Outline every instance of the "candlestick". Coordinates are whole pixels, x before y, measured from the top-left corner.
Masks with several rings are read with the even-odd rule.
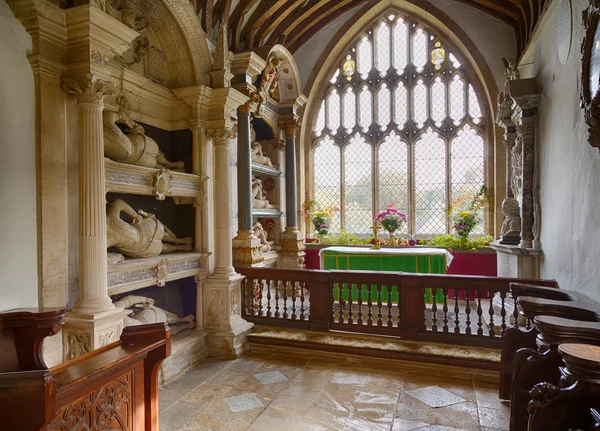
[[[378,237],[378,231],[380,227],[378,223],[374,221],[373,226],[370,227],[373,229],[373,244],[371,248],[373,250],[378,250],[380,249]]]

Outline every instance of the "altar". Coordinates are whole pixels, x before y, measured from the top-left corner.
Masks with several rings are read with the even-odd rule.
[[[377,250],[364,247],[344,247],[338,246],[323,249],[319,251],[321,269],[330,270],[361,270],[439,274],[445,274],[453,258],[452,254],[444,249],[420,247],[384,248]],[[397,303],[398,297],[397,287],[392,287],[392,301]],[[358,287],[352,286],[352,300],[358,300]],[[348,291],[346,286],[342,286],[342,299],[347,299]],[[425,301],[431,301],[431,292],[427,290]],[[436,299],[444,300],[441,291],[437,291]],[[387,293],[385,290],[382,294],[382,300],[387,301]],[[377,292],[373,291],[371,300],[377,300]],[[363,300],[368,300],[367,291],[363,290]]]

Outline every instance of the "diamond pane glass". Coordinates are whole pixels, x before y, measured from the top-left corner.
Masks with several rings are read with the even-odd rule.
[[[366,75],[371,71],[372,67],[372,45],[370,40],[365,35],[357,45],[357,71],[362,75]]]
[[[344,167],[345,177],[345,205],[344,209],[345,215],[345,227],[346,231],[356,234],[369,234],[371,231],[370,227],[373,219],[372,208],[372,156],[371,147],[361,136],[357,135],[350,140],[350,144],[346,146],[344,155],[345,163]]]
[[[431,117],[438,127],[442,125],[442,123],[446,117],[446,87],[444,83],[440,77],[437,77],[431,87]]]
[[[412,63],[415,67],[418,72],[422,72],[424,68],[427,63],[428,59],[428,42],[427,33],[420,28],[413,34],[412,47]]]
[[[343,98],[343,127],[347,130],[353,129],[356,123],[356,96],[353,89],[350,87],[346,89]]]
[[[470,199],[477,194],[484,183],[484,146],[482,137],[476,134],[475,130],[466,125],[458,131],[456,138],[452,141],[451,152],[452,201],[454,201],[462,197]],[[476,234],[483,234],[485,229],[482,222],[472,232]],[[479,216],[483,221],[483,210],[481,210]]]
[[[332,226],[332,233],[341,227],[363,236],[371,235],[372,211],[384,209],[390,202],[406,214],[409,209],[415,218],[406,225],[416,229],[409,234],[428,235],[453,232],[447,211],[448,199],[475,194],[484,182],[484,149],[487,144],[477,133],[484,119],[476,84],[468,79],[467,67],[458,56],[450,52],[444,38],[428,30],[427,24],[397,13],[388,13],[377,18],[347,47],[337,63],[341,68],[331,72],[324,99],[315,114],[314,135],[321,144],[314,150],[315,182],[315,196],[321,206],[339,205],[344,195],[344,205]],[[417,72],[405,76],[409,64]],[[473,233],[486,232],[481,224]],[[377,145],[377,158],[373,159],[373,145]],[[433,68],[442,61],[441,67],[437,73]],[[377,189],[371,190],[376,177]]]
[[[322,101],[319,109],[315,126],[314,132],[316,136],[320,136],[324,128],[325,124],[325,103],[326,102]]]
[[[478,124],[481,120],[482,114],[480,105],[476,94],[472,85],[473,84],[469,84],[468,89],[469,114],[475,124]]]
[[[378,192],[379,206],[378,211],[384,211],[387,205],[393,203],[397,209],[406,215],[408,214],[408,153],[407,146],[396,133],[392,131],[384,140],[379,147],[379,166],[378,170],[379,182],[379,188]],[[400,233],[406,234],[409,226],[405,223]]]
[[[406,23],[403,19],[398,19],[393,27],[392,33],[393,55],[392,63],[394,68],[396,69],[398,73],[402,73],[408,64],[408,27]]]
[[[331,134],[335,135],[340,125],[340,97],[336,89],[332,89],[334,90],[329,94],[327,101],[327,126]]]
[[[416,124],[418,128],[422,128],[427,118],[427,89],[422,80],[420,79],[415,86],[413,90],[412,98],[413,120]]]
[[[372,96],[370,91],[368,87],[364,86],[361,91],[359,95],[359,123],[360,127],[364,130],[368,129],[373,121],[373,113],[372,115],[373,105]]]
[[[391,120],[391,101],[390,92],[385,82],[379,89],[377,93],[377,122],[382,130],[386,129]]]
[[[390,66],[390,29],[387,23],[382,22],[377,27],[375,31],[375,46],[376,50],[375,61],[375,67],[384,77]]]
[[[415,219],[416,234],[439,234],[447,232],[446,211],[447,207],[446,190],[446,147],[444,142],[433,129],[428,129],[415,144]]]
[[[314,152],[314,196],[317,203],[322,209],[331,205],[340,208],[341,204],[340,169],[341,164],[340,157],[340,149],[329,137],[325,137],[316,148]],[[340,228],[340,214],[338,211],[332,219],[330,227],[330,232],[338,232]]]
[[[455,76],[450,84],[450,116],[455,124],[459,124],[465,115],[465,104],[464,95],[465,85],[463,80],[459,76]]]
[[[394,120],[399,129],[403,129],[408,119],[407,103],[408,101],[407,94],[407,90],[404,84],[401,81],[397,86],[394,93]]]

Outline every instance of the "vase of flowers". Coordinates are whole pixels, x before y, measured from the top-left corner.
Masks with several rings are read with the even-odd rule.
[[[308,200],[302,206],[302,210],[298,211],[300,215],[310,220],[313,225],[316,235],[320,238],[328,234],[332,218],[338,210],[338,208],[333,206],[329,206],[323,209],[319,207],[315,200]]]
[[[385,210],[379,213],[375,220],[376,223],[380,223],[383,228],[388,232],[389,236],[390,242],[395,245],[397,243],[397,239],[395,237],[395,232],[401,229],[401,228],[407,219],[405,214],[401,213],[397,208],[396,210],[394,203],[388,204]]]
[[[481,218],[480,211],[485,205],[485,193],[486,189],[484,185],[475,196],[466,196],[460,198],[451,205],[450,210],[454,214],[452,218],[453,224],[453,228],[457,236],[466,240],[478,224],[482,222]],[[469,202],[468,198],[471,198]]]

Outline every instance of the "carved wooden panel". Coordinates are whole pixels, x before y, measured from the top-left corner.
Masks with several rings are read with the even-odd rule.
[[[92,392],[62,408],[48,427],[48,431],[128,431],[133,429],[133,412],[132,387],[133,371],[130,371],[119,378],[110,382],[97,391]]]

